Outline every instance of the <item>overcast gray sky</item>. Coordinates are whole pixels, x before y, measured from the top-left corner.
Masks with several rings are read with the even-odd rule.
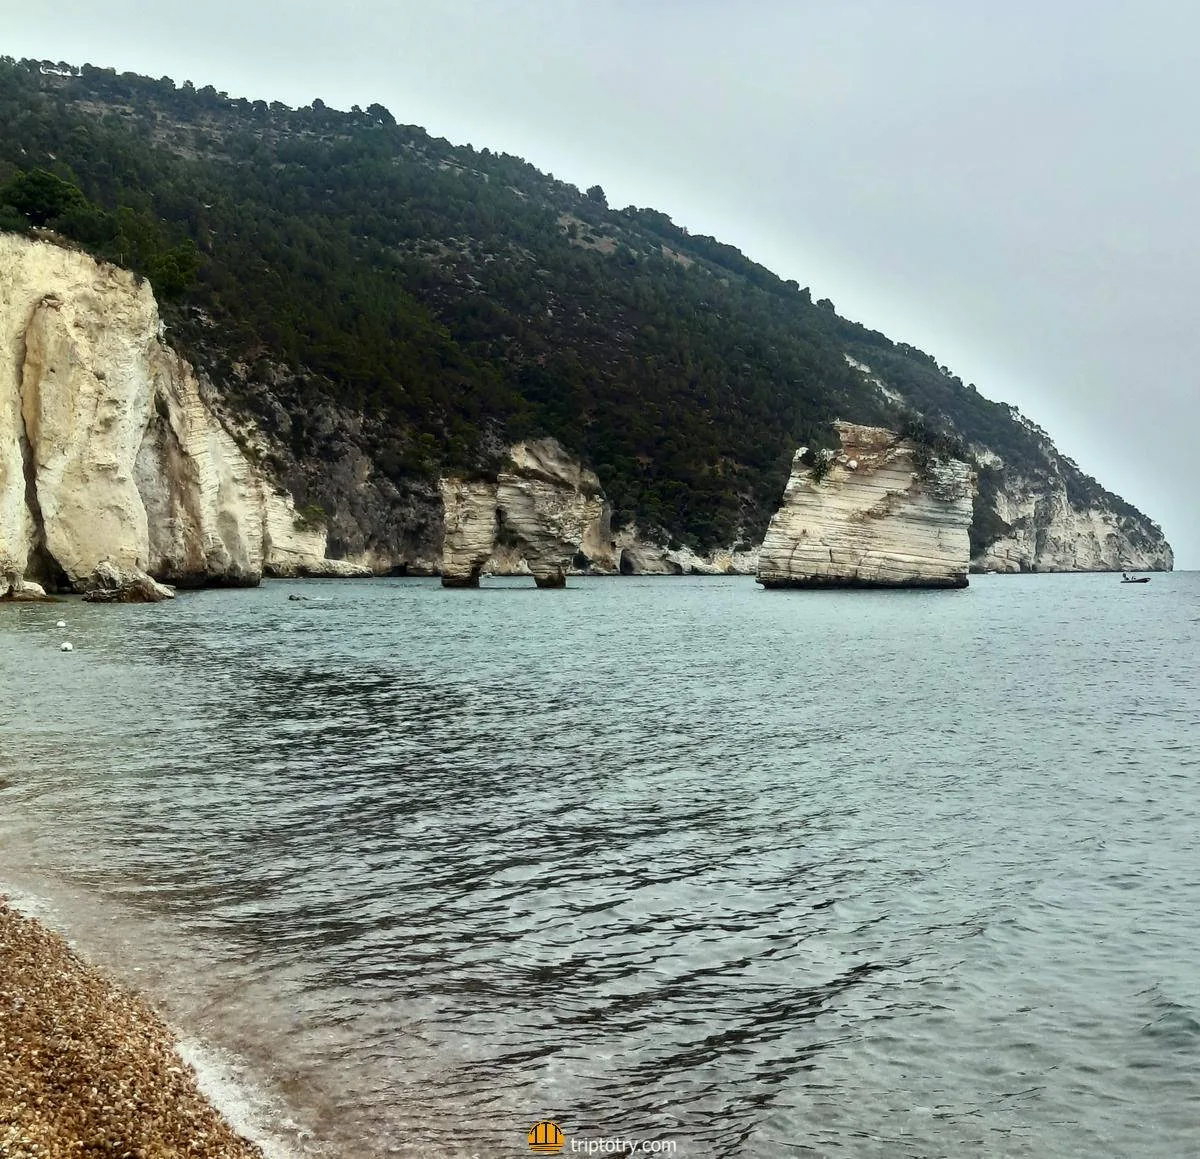
[[[305,105],[317,96],[336,108],[381,101],[400,119],[455,141],[515,153],[581,187],[602,183],[612,204],[658,207],[694,232],[711,233],[835,303],[840,313],[927,350],[988,396],[1017,404],[1089,472],[1162,523],[1182,568],[1200,568],[1197,486],[1189,472],[1194,430],[1200,429],[1200,330],[1193,318],[1200,300],[1200,148],[1197,144],[1200,6],[1184,0],[625,0],[115,0],[56,0],[52,10],[20,0],[0,0],[0,52],[207,82],[232,94]]]

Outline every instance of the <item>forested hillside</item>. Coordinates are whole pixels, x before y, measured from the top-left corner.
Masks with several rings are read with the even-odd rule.
[[[4,59],[0,63],[0,229],[46,228],[150,278],[163,304],[171,340],[210,375],[229,403],[251,411],[302,460],[339,454],[319,416],[335,407],[367,456],[400,493],[447,470],[488,472],[503,444],[528,435],[552,434],[597,472],[617,514],[696,548],[760,539],[799,444],[828,444],[833,418],[921,429],[990,450],[1003,463],[984,466],[973,542],[977,548],[1006,529],[988,502],[1013,471],[1030,480],[1063,473],[1081,506],[1103,498],[1138,536],[1153,534],[1150,521],[1050,452],[1044,435],[939,367],[934,358],[838,316],[832,306],[709,237],[693,236],[655,209],[610,208],[600,187],[583,192],[509,156],[457,146],[400,123],[381,105],[339,113],[319,102],[300,110],[98,68]]]

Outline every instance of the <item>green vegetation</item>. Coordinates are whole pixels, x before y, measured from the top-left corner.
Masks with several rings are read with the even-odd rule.
[[[916,412],[908,411],[901,415],[898,430],[900,436],[911,441],[915,447],[913,461],[919,477],[925,480],[938,461],[954,458],[967,460],[970,456],[963,442],[935,422]]]
[[[634,519],[696,549],[760,537],[784,487],[795,446],[829,447],[833,418],[897,427],[906,408],[917,412],[937,430],[993,449],[1012,467],[1034,475],[1049,469],[1040,439],[1006,407],[985,399],[924,354],[838,316],[832,305],[710,237],[694,236],[652,208],[611,209],[599,184],[583,193],[514,157],[454,145],[397,122],[380,104],[338,113],[317,100],[301,110],[99,68],[0,59],[0,229],[47,228],[150,279],[161,297],[173,342],[216,380],[227,398],[271,423],[271,384],[288,375],[302,397],[288,435],[296,455],[326,455],[318,423],[304,424],[325,399],[361,412],[375,464],[392,481],[433,477],[445,469],[487,474],[506,440],[551,434],[598,472],[620,523]],[[846,362],[846,353],[867,364],[905,401],[897,403]],[[1079,474],[1081,495],[1100,488]]]
[[[297,531],[305,532],[319,530],[327,525],[328,517],[323,507],[318,504],[309,504],[296,511],[293,523]]]
[[[807,449],[803,460],[809,468],[808,473],[810,479],[815,483],[819,483],[827,477],[832,470],[836,459],[834,455],[823,449]]]
[[[158,293],[167,297],[179,297],[193,285],[200,262],[200,254],[190,237],[173,244],[160,224],[147,213],[123,205],[110,214],[90,201],[76,184],[41,168],[18,172],[0,188],[0,227],[26,233],[31,228],[47,228],[79,242],[96,255],[131,268],[149,278]]]

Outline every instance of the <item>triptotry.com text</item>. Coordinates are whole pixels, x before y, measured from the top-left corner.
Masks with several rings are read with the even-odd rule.
[[[599,1137],[595,1138],[571,1138],[566,1145],[571,1152],[589,1155],[661,1155],[674,1154],[677,1148],[674,1140],[634,1140],[619,1138]]]

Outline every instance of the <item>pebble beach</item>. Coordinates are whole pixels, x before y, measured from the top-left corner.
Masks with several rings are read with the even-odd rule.
[[[137,996],[118,987],[76,955],[61,937],[16,911],[0,897],[0,1158],[5,1159],[50,1159],[102,1156],[123,1159],[262,1159],[260,1148],[235,1133],[198,1089],[195,1074],[176,1053],[173,1036],[161,1018]]]

